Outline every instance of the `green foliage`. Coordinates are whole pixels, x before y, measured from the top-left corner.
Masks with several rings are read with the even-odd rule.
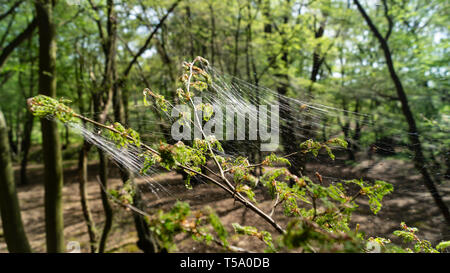
[[[400,226],[401,226],[401,230],[394,231],[394,233],[393,234],[403,239],[403,242],[407,243],[412,242],[414,243],[414,252],[436,253],[439,252],[434,248],[433,248],[430,242],[426,240],[421,240],[416,234],[417,230],[419,229],[412,227],[408,227],[403,221]],[[405,249],[409,251],[411,249]]]
[[[266,157],[262,163],[262,165],[265,165],[273,167],[274,162],[275,163],[278,163],[288,165],[290,166],[291,164],[288,159],[284,158],[285,157],[280,157],[276,155],[273,153],[272,153],[268,156],[266,156]]]
[[[165,97],[159,94],[156,94],[149,89],[147,88],[145,88],[143,92],[144,98],[143,96],[144,104],[144,105],[148,105],[147,98],[147,96],[149,96],[153,97],[158,108],[165,112],[167,112],[168,111],[169,103],[165,98]]]
[[[213,241],[220,244],[225,249],[229,249],[228,237],[228,233],[216,213],[211,208],[207,207],[200,211],[192,212],[188,203],[178,201],[167,214],[160,210],[149,220],[151,230],[156,234],[158,239],[167,250],[176,250],[176,246],[174,242],[174,237],[180,233],[185,233],[191,235],[194,240],[209,244]]]
[[[228,234],[220,219],[216,213],[210,208],[209,209],[209,221],[219,238],[222,242],[225,247],[227,247],[229,244],[227,240]]]
[[[261,178],[262,184],[267,188],[273,199],[276,199],[278,203],[283,205],[285,215],[293,217],[299,217],[314,220],[319,226],[325,230],[346,232],[350,231],[349,225],[351,214],[358,206],[354,201],[358,196],[368,196],[370,207],[375,214],[380,210],[382,198],[393,190],[392,185],[382,181],[377,181],[372,185],[361,180],[339,182],[331,185],[325,186],[317,183],[313,183],[311,179],[306,176],[299,178],[289,173],[288,169],[282,168],[266,171]],[[353,183],[357,183],[361,188],[356,196],[351,197],[349,190],[344,186]],[[290,182],[291,186],[286,182]]]
[[[233,223],[232,225],[236,234],[241,235],[253,236],[259,239],[265,243],[267,247],[266,251],[269,252],[275,252],[276,250],[272,240],[272,236],[269,232],[261,230],[262,231],[258,231],[258,229],[252,226],[242,226],[237,223]]]
[[[116,143],[117,147],[121,148],[125,148],[129,145],[131,144],[140,147],[141,143],[140,140],[140,136],[136,131],[131,128],[126,129],[123,125],[118,122],[116,122],[108,126],[110,126],[110,127],[116,130],[117,131],[114,131],[108,130],[109,138]]]
[[[158,149],[161,158],[160,163],[161,166],[169,170],[175,168],[179,164],[197,169],[201,165],[206,163],[205,151],[200,149],[196,149],[192,147],[186,145],[181,141],[173,145],[161,143]]]
[[[316,158],[322,149],[326,150],[330,158],[334,160],[336,158],[335,157],[331,150],[330,145],[337,146],[345,148],[347,148],[348,144],[346,141],[338,138],[333,138],[324,143],[321,143],[310,139],[300,144],[301,152],[305,154],[308,153],[312,153]]]
[[[177,202],[172,208],[169,212],[165,213],[160,210],[156,215],[154,219],[150,219],[150,230],[156,235],[158,239],[166,249],[171,250],[175,249],[176,247],[173,242],[174,236],[179,233],[190,227],[188,227],[187,217],[191,214],[189,204],[182,202]]]
[[[135,190],[133,182],[129,179],[119,190],[111,189],[108,191],[111,196],[117,200],[120,204],[125,205],[129,205],[133,204],[133,199],[135,194]]]
[[[444,251],[446,249],[450,247],[450,241],[442,241],[444,242],[440,242],[436,247],[435,246],[436,250],[440,251]]]
[[[382,249],[386,249],[387,244],[391,244],[391,240],[380,237],[374,237],[376,238],[371,237],[367,240],[368,244],[368,245],[365,250],[367,252],[377,252],[379,246],[380,250]]]
[[[192,89],[196,90],[201,92],[207,89],[212,82],[210,75],[204,70],[199,67],[205,67],[209,66],[209,62],[205,59],[201,57],[198,57],[191,63],[184,62],[183,66],[185,70],[185,74],[180,78],[185,88],[185,91],[190,93],[189,96],[192,97],[196,95],[192,91]],[[189,85],[189,91],[187,90]]]
[[[352,183],[356,184],[361,187],[359,194],[369,197],[369,204],[370,208],[375,215],[380,210],[382,205],[381,202],[384,196],[392,192],[393,188],[392,184],[382,181],[376,180],[373,185],[367,185],[364,181],[355,179],[353,180],[348,180],[344,182],[348,183]]]
[[[323,232],[312,225],[300,220],[294,220],[288,224],[287,230],[286,234],[282,236],[280,246],[289,249],[297,249],[302,252],[362,252],[363,248],[363,241],[359,240],[354,233],[335,233]]]
[[[140,171],[141,174],[147,174],[148,170],[150,170],[150,168],[161,161],[161,157],[160,156],[155,154],[148,151],[145,152],[139,155],[140,157],[144,159],[143,165]]]
[[[27,100],[28,107],[35,117],[36,116],[42,118],[48,118],[46,117],[55,118],[64,123],[70,122],[74,120],[74,111],[69,107],[64,104],[69,103],[72,101],[62,98],[58,100],[52,98],[44,95],[39,95],[34,97]]]
[[[213,108],[211,104],[207,103],[206,104],[202,103],[197,105],[196,108],[197,111],[202,111],[203,113],[203,117],[204,121],[209,121],[213,114]]]
[[[240,193],[241,192],[245,193],[249,200],[256,203],[255,194],[251,188],[247,185],[242,184],[238,184],[236,187],[236,192]]]
[[[434,247],[432,245],[429,241],[420,239],[417,234],[419,230],[414,227],[408,227],[403,221],[400,226],[402,230],[396,230],[392,234],[402,239],[403,243],[406,245],[405,247],[393,244],[390,240],[383,238],[378,237],[374,238],[369,238],[368,242],[371,242],[372,249],[367,249],[367,251],[371,251],[391,253],[437,253],[445,251],[450,245],[450,241],[445,241],[441,242]],[[411,248],[407,246],[413,246]]]

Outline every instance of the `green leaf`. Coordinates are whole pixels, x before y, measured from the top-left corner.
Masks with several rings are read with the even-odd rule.
[[[209,208],[209,220],[212,226],[217,234],[219,238],[225,246],[228,246],[229,244],[227,240],[228,234],[228,233],[220,220],[220,218],[214,213],[212,209]]]
[[[442,241],[444,242],[440,242],[435,248],[440,251],[444,251],[443,250],[450,247],[450,241]]]

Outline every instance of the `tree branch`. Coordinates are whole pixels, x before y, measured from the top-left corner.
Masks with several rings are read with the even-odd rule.
[[[102,26],[102,25],[99,19],[95,18],[92,19],[96,22],[96,23],[99,33],[99,34],[101,41],[102,48],[104,52],[105,56],[107,53],[105,52],[107,52],[105,40],[104,36],[104,32]],[[97,14],[97,16],[99,16],[98,11],[98,6],[94,5],[95,4],[91,1],[93,0],[89,0],[89,2],[92,8]]]
[[[22,0],[21,1],[17,1],[8,11],[0,15],[0,21],[15,11],[15,9],[24,1]]]
[[[389,38],[392,32],[393,26],[393,21],[391,17],[389,15],[389,10],[387,4],[387,0],[383,0],[384,14],[388,22],[388,30],[385,36],[385,38],[386,42]]]
[[[181,1],[182,0],[177,0],[168,10],[167,12],[160,20],[146,40],[144,44],[139,50],[133,57],[131,61],[129,63],[127,67],[123,72],[123,77],[127,77],[133,66],[137,61],[138,58],[145,52],[153,37],[161,27],[167,18],[177,6]]]
[[[20,45],[23,41],[30,37],[33,31],[36,29],[37,25],[37,20],[35,17],[33,20],[22,33],[21,33],[12,41],[4,48],[0,56],[0,67],[2,67],[6,61],[7,59],[16,47]]]

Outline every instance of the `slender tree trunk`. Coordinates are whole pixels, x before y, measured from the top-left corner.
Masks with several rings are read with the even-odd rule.
[[[4,235],[7,246],[9,252],[18,252],[20,253],[31,252],[31,248],[27,239],[22,221],[20,210],[19,202],[15,186],[8,140],[6,123],[2,112],[0,110],[0,211]]]
[[[62,200],[63,174],[62,167],[62,160],[60,142],[58,131],[57,122],[45,119],[41,119],[43,145],[45,187],[46,242],[48,252],[64,252],[64,230]],[[55,73],[56,51],[55,28],[53,21],[53,10],[52,1],[46,0],[39,0],[35,2],[37,15],[39,34],[39,93],[45,95],[52,97],[56,97],[56,77]]]
[[[308,94],[311,95],[312,90],[313,86],[317,81],[317,77],[319,74],[320,68],[323,62],[324,62],[324,58],[322,55],[321,44],[319,43],[314,49],[313,56],[313,60],[310,78],[311,83],[308,89]],[[322,38],[324,34],[326,25],[326,19],[325,19],[320,22],[320,25],[317,31],[315,31],[315,38],[316,40]]]
[[[359,99],[356,99],[354,112],[356,113],[355,124],[355,129],[353,134],[352,137],[351,149],[353,153],[356,153],[360,148],[360,143],[361,133],[363,125],[367,122],[367,116],[364,116],[361,122],[361,117],[357,116],[360,113],[361,109],[361,103]]]
[[[407,96],[404,90],[401,82],[395,70],[390,50],[386,38],[382,36],[358,0],[354,0],[355,5],[356,4],[359,11],[374,35],[378,40],[383,51],[388,69],[396,90],[397,91],[397,95],[401,103],[402,111],[408,124],[409,130],[409,138],[411,143],[410,148],[414,153],[413,161],[416,169],[422,174],[425,186],[426,186],[443,215],[447,223],[450,224],[450,213],[448,208],[439,193],[426,167],[426,160],[423,154],[423,150],[415,120],[409,105]]]
[[[115,60],[116,54],[115,43],[117,35],[116,28],[115,14],[112,3],[114,1],[110,0],[108,2],[108,11],[110,20],[108,22],[108,36],[111,43],[110,46],[110,52],[109,56],[111,64],[111,74],[113,85],[113,108],[115,121],[121,123],[126,123],[128,114],[128,100],[123,97],[122,90],[123,82],[117,81],[116,64]],[[160,246],[158,245],[151,232],[147,223],[142,215],[134,213],[133,216],[138,237],[137,245],[144,253],[153,253],[162,251]],[[125,168],[120,168],[120,171],[123,183],[131,180],[134,185],[133,176],[131,172]],[[139,209],[144,209],[139,191],[136,187],[136,193],[133,199],[133,206]],[[165,51],[164,44],[164,40],[160,45],[159,51],[162,55],[163,60],[170,68],[171,64],[169,57]],[[161,22],[161,28],[163,23]]]
[[[213,5],[211,2],[209,5],[210,12],[211,34],[210,40],[211,54],[211,63],[214,67],[215,63],[215,54],[216,56],[215,47],[215,41],[216,35],[214,11]]]
[[[181,0],[176,0],[161,19],[147,38],[144,44],[133,57],[122,74],[120,81],[115,75],[116,71],[114,59],[115,58],[116,36],[116,20],[114,13],[113,4],[112,0],[107,1],[108,16],[107,27],[108,37],[102,41],[102,45],[105,56],[105,68],[104,77],[102,85],[104,89],[108,94],[108,98],[113,97],[113,106],[115,115],[123,116],[124,107],[120,108],[124,101],[120,91],[134,64],[136,64],[139,57],[144,53],[153,37],[161,27],[169,15],[177,6]],[[107,176],[107,167],[105,154],[99,149],[100,165],[100,180],[104,188],[102,191],[102,200],[104,207],[106,219],[100,243],[99,252],[104,251],[105,247],[106,239],[111,227],[113,213],[107,196],[105,192],[107,186],[106,182]],[[93,93],[94,109],[94,113],[100,113],[101,109],[101,93]],[[106,111],[104,108],[102,115],[96,114],[93,119],[102,123],[106,116]],[[100,35],[103,37],[103,32],[101,26],[101,22],[97,21]],[[98,12],[98,8],[90,1],[92,8]],[[107,109],[109,104],[109,100],[105,107]],[[149,232],[148,227],[143,232]],[[138,235],[141,234],[138,230]]]
[[[88,182],[88,153],[92,146],[91,144],[84,139],[79,154],[78,170],[79,174],[79,182],[80,200],[84,219],[87,227],[89,238],[91,252],[94,253],[97,251],[98,237],[98,232],[94,221],[91,212],[88,200],[88,196],[86,190],[86,186]],[[77,85],[77,91],[79,103],[79,109],[81,113],[85,113],[85,108],[82,93],[83,71],[83,65],[82,56],[79,56],[79,58],[75,64],[75,69]]]
[[[356,158],[354,152],[353,153],[353,148],[350,131],[351,127],[350,120],[348,112],[348,108],[347,101],[345,98],[342,101],[342,106],[344,117],[344,121],[341,121],[340,117],[337,117],[338,122],[341,128],[344,135],[345,140],[348,142],[348,146],[346,150],[348,155],[348,159],[354,162]]]
[[[100,20],[96,19],[98,29],[101,40],[101,44],[105,58],[103,78],[102,83],[101,90],[93,93],[94,117],[95,121],[103,123],[106,118],[107,112],[109,105],[109,100],[112,96],[114,75],[113,58],[115,55],[116,42],[114,34],[116,30],[115,20],[116,20],[113,10],[113,6],[114,4],[112,0],[107,0],[107,37],[104,37],[102,25]],[[101,197],[105,216],[105,220],[97,252],[102,253],[106,250],[106,242],[112,227],[113,217],[113,211],[107,193],[108,187],[107,183],[108,175],[108,160],[104,152],[99,148],[97,148],[100,162],[99,165],[99,175],[101,187]],[[100,15],[98,6],[95,6],[92,1],[89,1],[94,11],[96,11],[98,16]],[[102,102],[103,94],[107,94],[106,102]]]
[[[20,159],[20,156],[22,152],[22,148],[21,144],[22,142],[22,137],[21,126],[20,126],[22,119],[22,109],[19,108],[16,113],[16,126],[15,131],[16,133],[15,144],[17,148],[16,159]]]
[[[34,123],[34,115],[29,111],[27,111],[25,117],[25,122],[23,126],[23,130],[24,134],[21,145],[22,155],[21,161],[20,176],[20,183],[26,185],[24,184],[28,184],[27,175],[26,169],[27,169],[29,151],[31,147],[31,139],[32,131]],[[32,52],[33,52],[32,47],[32,39],[29,39],[28,47],[29,55],[29,88],[28,97],[32,97],[34,92],[35,81],[34,76],[35,76],[34,69],[34,60]]]
[[[191,59],[192,61],[194,58],[194,41],[192,33],[192,17],[190,7],[188,3],[185,7],[187,20],[186,24],[189,31],[189,51]]]
[[[133,216],[138,237],[137,246],[145,253],[153,253],[163,251],[159,245],[156,241],[153,235],[150,231],[149,227],[143,216],[139,214],[133,212]],[[122,97],[122,91],[120,86],[117,82],[114,86],[114,92],[113,90],[114,97],[113,101],[114,117],[116,122],[122,123],[126,122],[126,115],[125,108],[123,104],[123,100],[118,99]],[[139,209],[143,210],[143,205],[140,193],[138,187],[133,180],[133,174],[129,170],[122,166],[119,170],[121,174],[121,176],[123,183],[130,181],[132,182],[135,188],[135,194],[133,198],[133,206]]]
[[[450,149],[447,149],[444,153],[444,159],[446,167],[446,171],[444,177],[446,179],[450,179]]]
[[[98,253],[104,253],[106,249],[106,242],[112,227],[113,217],[113,210],[109,201],[107,193],[108,187],[107,181],[108,173],[108,161],[106,156],[104,152],[98,147],[98,151],[100,162],[100,170],[99,174],[100,180],[102,187],[101,194],[101,198],[104,210],[105,216],[105,221],[102,232],[98,249]]]
[[[62,147],[63,150],[67,149],[69,147],[70,143],[70,135],[69,126],[65,125],[64,128],[64,143]]]
[[[242,7],[239,5],[238,17],[237,22],[237,26],[235,34],[234,53],[234,59],[233,76],[238,76],[238,63],[239,41],[241,25],[242,11]]]
[[[8,110],[6,118],[6,123],[10,125],[8,126],[7,127],[7,131],[8,139],[10,147],[10,150],[13,158],[15,158],[15,157],[17,153],[17,147],[14,141],[14,133],[12,127],[13,127],[13,123],[12,112]]]
[[[280,107],[281,144],[283,145],[285,154],[290,154],[299,150],[299,143],[296,137],[296,124],[294,114],[291,110],[291,107],[288,98],[286,97],[289,85],[289,76],[283,71],[287,71],[288,59],[288,52],[286,46],[287,41],[286,40],[285,33],[280,33],[282,40],[281,62],[276,62],[279,63],[275,70],[280,71],[276,75],[278,83],[277,84],[277,90]],[[301,175],[304,170],[306,161],[304,157],[301,153],[297,153],[289,158],[291,165],[289,166],[289,170],[292,174]],[[264,4],[264,15],[270,21],[270,1],[266,1]],[[264,32],[268,34],[272,33],[272,24],[269,23],[264,26]],[[289,22],[289,14],[285,14],[283,18],[283,23],[286,24]],[[289,0],[285,1],[289,5]]]
[[[156,242],[155,238],[151,232],[147,223],[142,215],[133,212],[134,223],[135,221],[135,227],[138,235],[138,239],[137,246],[145,253],[153,253],[157,252],[164,251],[158,243]],[[143,210],[143,205],[140,193],[138,187],[133,180],[133,174],[129,170],[122,166],[119,170],[121,174],[121,176],[123,183],[130,181],[132,182],[135,188],[135,194],[133,198],[133,206],[139,209]],[[115,121],[121,123],[125,122],[125,113],[124,109],[123,100],[117,99],[113,99],[113,105]],[[121,89],[119,84],[115,84],[113,93],[115,98],[121,98]]]
[[[113,219],[113,210],[110,203],[108,196],[106,192],[108,189],[108,160],[103,150],[97,148],[99,159],[99,178],[101,186],[101,197],[105,218],[98,248],[98,253],[104,253],[106,248],[106,243],[107,239],[112,227]],[[100,106],[102,101],[101,92],[99,95],[98,93],[93,95],[94,113],[94,120],[101,122],[105,118],[102,118],[100,114],[101,110]],[[106,115],[102,117],[106,117]]]
[[[78,165],[79,175],[79,181],[80,199],[82,208],[83,216],[85,220],[87,227],[89,238],[91,252],[94,253],[97,251],[98,236],[98,232],[96,228],[95,223],[93,219],[88,201],[88,195],[87,197],[86,187],[88,180],[88,152],[91,146],[88,142],[84,140],[82,147],[79,154],[79,161]]]
[[[34,121],[34,117],[32,113],[28,112],[27,111],[26,118],[24,125],[24,136],[22,140],[21,147],[22,145],[22,158],[20,164],[21,165],[20,172],[20,182],[23,186],[24,185],[28,184],[27,173],[27,168],[29,151],[31,147],[31,135],[33,127]]]

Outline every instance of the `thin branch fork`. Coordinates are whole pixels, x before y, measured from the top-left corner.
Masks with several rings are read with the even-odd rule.
[[[168,10],[166,14],[160,19],[159,23],[155,27],[146,40],[144,44],[133,57],[132,59],[127,66],[127,67],[123,72],[123,77],[127,77],[133,66],[137,61],[138,58],[145,52],[153,37],[161,27],[164,23],[167,18],[173,11],[178,5],[181,1],[182,0],[177,0]]]

